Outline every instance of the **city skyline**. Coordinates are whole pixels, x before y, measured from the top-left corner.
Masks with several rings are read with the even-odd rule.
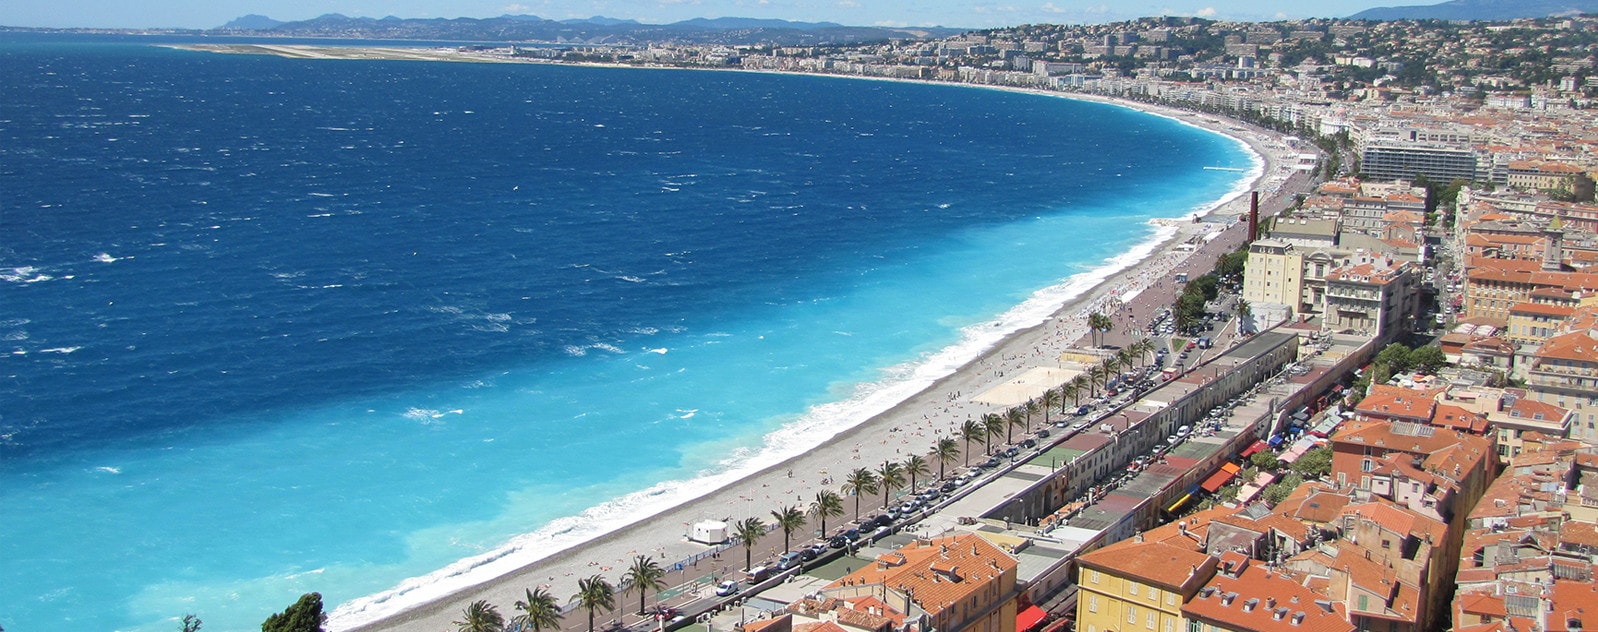
[[[1314,11],[1267,0],[1148,0],[1133,4],[1112,4],[1097,0],[1048,0],[1021,4],[1002,2],[969,3],[943,0],[906,4],[876,0],[470,0],[461,3],[435,0],[175,0],[133,4],[111,0],[92,0],[66,5],[46,0],[15,0],[0,7],[0,26],[64,28],[215,28],[243,15],[256,14],[283,21],[303,20],[334,12],[353,17],[450,18],[486,18],[509,14],[532,15],[552,20],[579,19],[597,16],[662,24],[698,18],[741,17],[836,23],[853,26],[941,26],[959,28],[991,28],[1033,23],[1105,23],[1152,16],[1189,16],[1221,20],[1262,21],[1322,17],[1344,17],[1371,7],[1403,3],[1374,0],[1335,0],[1315,5]]]

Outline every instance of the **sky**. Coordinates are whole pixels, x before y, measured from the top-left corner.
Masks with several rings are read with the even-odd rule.
[[[1442,0],[1326,0],[1311,2],[1275,0],[134,0],[0,0],[0,26],[118,28],[214,28],[242,15],[257,14],[283,21],[303,20],[332,12],[354,17],[451,18],[526,14],[555,20],[601,16],[661,24],[702,17],[752,17],[814,22],[828,21],[854,26],[944,26],[960,28],[986,28],[1042,23],[1071,24],[1112,22],[1147,16],[1195,16],[1221,20],[1264,21],[1313,17],[1344,17],[1373,6],[1434,4]]]

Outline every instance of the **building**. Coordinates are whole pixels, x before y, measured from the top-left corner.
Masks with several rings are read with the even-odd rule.
[[[1293,244],[1275,239],[1259,239],[1249,245],[1249,253],[1245,264],[1243,298],[1252,305],[1278,304],[1288,306],[1295,314],[1309,311],[1304,304],[1303,256]]]
[[[1361,171],[1366,177],[1377,180],[1413,180],[1419,175],[1436,182],[1451,182],[1455,180],[1476,181],[1488,179],[1478,176],[1479,163],[1477,153],[1468,147],[1426,143],[1409,143],[1389,141],[1377,141],[1365,145],[1361,152]]]
[[[1017,607],[1016,560],[995,545],[974,534],[963,534],[950,537],[918,541],[890,553],[879,556],[874,563],[851,573],[829,585],[828,589],[878,585],[906,595],[915,606],[925,611],[931,629],[953,632],[1015,632]]]
[[[1324,318],[1324,327],[1334,331],[1354,330],[1368,332],[1379,340],[1391,340],[1411,328],[1419,311],[1420,285],[1413,271],[1413,264],[1384,257],[1359,255],[1345,260],[1342,265],[1327,273]]]
[[[1198,551],[1161,542],[1147,542],[1140,537],[1111,545],[1079,557],[1077,616],[1076,629],[1082,632],[1185,632],[1189,629],[1181,608],[1215,572],[1216,558]]]

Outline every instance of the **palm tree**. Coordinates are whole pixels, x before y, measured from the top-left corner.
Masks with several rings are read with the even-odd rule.
[[[611,611],[616,607],[614,587],[600,575],[596,575],[586,578],[580,579],[578,583],[579,590],[578,597],[581,606],[588,611],[589,627],[589,632],[593,632],[595,612],[600,609]]]
[[[485,600],[477,600],[463,610],[464,619],[452,622],[458,626],[459,632],[501,632],[505,624],[504,618],[498,611],[496,607],[490,604]]]
[[[1155,348],[1155,343],[1149,338],[1143,338],[1134,343],[1132,347],[1138,355],[1139,361],[1144,361],[1149,353],[1153,352]]]
[[[897,462],[885,461],[877,473],[884,494],[883,503],[884,509],[888,506],[890,493],[904,485],[905,479],[901,465]]]
[[[659,591],[665,588],[667,584],[664,580],[666,571],[653,560],[646,556],[638,555],[622,579],[622,584],[629,584],[639,592],[639,605],[638,614],[643,615],[645,602],[645,594],[650,591]]]
[[[805,513],[796,506],[790,506],[780,510],[771,512],[776,526],[782,529],[784,535],[783,548],[784,552],[789,551],[791,533],[800,529],[805,525]]]
[[[991,440],[1006,430],[1006,422],[1004,417],[996,413],[988,413],[983,415],[981,419],[984,430],[984,442],[985,454],[992,455]]]
[[[857,468],[847,476],[844,487],[845,491],[854,495],[856,499],[854,516],[857,520],[860,516],[860,501],[862,496],[866,494],[875,494],[878,490],[878,481],[875,474],[867,468]]]
[[[758,541],[766,532],[766,527],[759,517],[751,517],[739,522],[735,526],[735,535],[742,543],[746,551],[746,569],[752,568],[752,549]]]
[[[909,476],[910,480],[910,491],[913,495],[917,490],[917,477],[930,474],[930,467],[925,457],[917,454],[912,454],[905,461],[903,465],[903,472]]]
[[[982,422],[972,419],[967,419],[961,427],[961,436],[965,443],[965,449],[962,453],[964,456],[964,464],[968,466],[971,443],[974,439],[978,439],[984,437],[986,433],[986,427]]]
[[[1123,371],[1130,369],[1136,364],[1136,358],[1134,352],[1129,348],[1124,348],[1117,351],[1114,358]]]
[[[1251,321],[1252,311],[1251,304],[1245,300],[1240,298],[1235,301],[1235,310],[1239,320],[1239,329],[1244,329],[1243,321]]]
[[[1102,346],[1102,336],[1113,330],[1114,323],[1110,317],[1100,312],[1094,312],[1088,316],[1088,323],[1095,340],[1095,346]]]
[[[1095,397],[1101,380],[1105,378],[1108,372],[1102,364],[1096,364],[1088,368],[1087,374],[1090,387],[1090,396]]]
[[[1006,443],[1013,443],[1013,428],[1020,426],[1024,428],[1029,426],[1027,412],[1021,407],[1015,407],[1009,409],[1004,416],[1006,423]],[[1035,404],[1029,403],[1029,407],[1035,408]]]
[[[513,617],[512,623],[522,630],[530,630],[534,632],[540,632],[545,629],[558,629],[562,618],[560,606],[552,595],[542,588],[534,590],[525,590],[526,599],[515,602],[514,607],[524,613]]]
[[[1025,428],[1029,432],[1031,429],[1030,422],[1033,417],[1038,411],[1041,403],[1035,398],[1027,400],[1024,408],[1026,421]]]
[[[1049,413],[1051,408],[1058,406],[1063,406],[1064,392],[1064,387],[1058,390],[1054,389],[1049,389],[1044,392],[1041,403],[1044,416],[1044,424],[1046,428],[1050,423]]]
[[[818,517],[820,523],[822,538],[827,536],[826,521],[828,517],[840,517],[845,514],[842,499],[837,493],[829,490],[818,492],[810,509],[810,513]]]
[[[1074,400],[1078,405],[1080,402],[1080,395],[1082,390],[1090,390],[1089,397],[1096,395],[1092,391],[1092,379],[1088,371],[1079,374],[1073,378],[1072,383],[1076,388],[1076,399]]]
[[[956,440],[950,437],[940,437],[935,446],[933,453],[939,464],[939,479],[942,480],[945,476],[945,465],[953,462],[961,453]]]
[[[1065,398],[1069,398],[1073,401],[1073,406],[1079,404],[1080,392],[1080,387],[1077,381],[1074,379],[1062,385],[1059,390],[1061,402],[1061,415],[1065,414],[1064,401]]]

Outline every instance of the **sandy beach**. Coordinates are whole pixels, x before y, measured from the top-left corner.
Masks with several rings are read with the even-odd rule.
[[[667,576],[669,586],[691,583],[707,592],[712,580],[743,569],[743,546],[701,559],[716,548],[686,540],[687,525],[706,519],[757,517],[771,523],[771,511],[793,505],[806,510],[819,490],[838,490],[847,471],[927,453],[940,436],[957,436],[960,423],[1003,408],[1003,404],[1068,379],[1073,366],[1058,359],[1069,349],[1087,345],[1087,316],[1097,311],[1112,315],[1117,325],[1104,342],[1117,346],[1136,339],[1152,313],[1170,304],[1180,287],[1172,276],[1183,271],[1195,276],[1209,271],[1218,255],[1234,250],[1245,240],[1249,201],[1246,193],[1209,211],[1200,221],[1177,217],[1161,222],[1170,235],[1152,253],[1065,304],[1045,323],[1013,334],[946,377],[881,414],[864,420],[806,453],[653,516],[640,516],[636,523],[498,577],[405,610],[390,604],[415,602],[412,594],[363,601],[360,609],[347,604],[333,608],[328,629],[422,631],[449,630],[467,604],[484,599],[495,605],[508,618],[516,613],[512,605],[529,589],[544,588],[563,602],[577,593],[577,580],[597,574],[616,584],[636,555],[648,555],[670,571],[683,561],[682,569]],[[1250,187],[1261,194],[1261,215],[1279,210],[1310,180],[1305,174],[1288,170],[1295,152],[1275,136],[1240,123],[1140,103],[1039,91],[1048,96],[1101,101],[1176,119],[1240,139],[1263,160],[1263,171]],[[206,51],[319,57],[312,47],[261,46]],[[781,553],[782,532],[771,533],[753,548],[756,565]],[[339,59],[443,59],[407,52],[392,58],[387,50],[359,49],[366,52],[339,55]],[[599,616],[600,623],[637,609],[637,595],[618,596],[618,612]],[[586,613],[577,610],[566,617],[565,629],[587,629]],[[854,499],[845,498],[846,517],[828,520],[831,531],[853,518]],[[863,512],[868,514],[881,505],[881,496],[862,499]],[[794,537],[795,548],[814,534],[814,521]],[[938,463],[929,458],[935,478]],[[677,599],[689,599],[692,588]]]

